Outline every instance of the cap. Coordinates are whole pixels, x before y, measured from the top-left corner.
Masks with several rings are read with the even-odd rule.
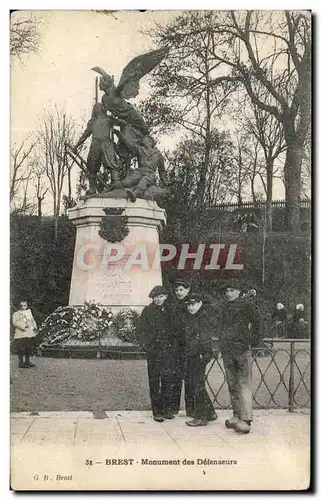
[[[175,288],[179,286],[183,286],[185,288],[190,288],[190,283],[186,280],[181,279],[177,279],[175,282]]]
[[[167,289],[163,286],[159,286],[161,285],[154,287],[149,294],[149,298],[152,298],[158,295],[165,294],[169,293],[168,292]]]
[[[202,301],[203,303],[203,298],[201,294],[197,293],[191,293],[186,297],[185,302],[187,304],[191,304]]]
[[[234,278],[227,280],[222,284],[221,289],[222,291],[226,291],[227,287],[228,288],[239,290],[241,291],[242,287],[240,281]]]

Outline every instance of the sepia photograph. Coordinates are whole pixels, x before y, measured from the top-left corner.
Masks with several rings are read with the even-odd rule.
[[[312,19],[311,10],[57,10],[8,10],[10,31],[10,354],[10,487],[14,491],[307,491],[311,484],[311,397],[312,133],[311,129]]]

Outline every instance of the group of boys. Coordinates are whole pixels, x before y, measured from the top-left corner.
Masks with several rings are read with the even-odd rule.
[[[224,285],[224,300],[220,306],[219,320],[214,320],[213,307],[202,294],[191,292],[189,283],[184,280],[176,280],[173,295],[163,286],[155,286],[148,295],[152,300],[151,304],[144,308],[137,324],[137,336],[139,342],[146,352],[151,403],[154,420],[161,423],[166,419],[172,419],[179,413],[182,388],[184,382],[186,416],[192,418],[185,423],[191,427],[204,426],[217,419],[216,411],[206,389],[206,366],[214,358],[213,337],[218,337],[234,416],[225,422],[225,426],[243,434],[250,433],[252,417],[251,366],[251,347],[259,345],[262,339],[262,319],[259,310],[255,304],[241,296],[241,287],[237,281],[231,280]]]

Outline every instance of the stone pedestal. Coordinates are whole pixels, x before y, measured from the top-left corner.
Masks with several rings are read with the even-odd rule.
[[[69,305],[80,305],[87,301],[93,301],[107,307],[116,312],[124,308],[133,308],[139,311],[150,302],[148,295],[150,291],[154,286],[162,284],[162,277],[159,262],[159,230],[166,222],[165,211],[159,207],[155,201],[139,199],[134,203],[125,199],[103,198],[90,198],[85,201],[80,202],[76,207],[69,210],[69,218],[76,226],[77,230],[71,283]],[[99,235],[102,218],[106,216],[104,209],[118,209],[123,209],[121,217],[127,216],[128,235],[121,241],[111,242],[104,239]],[[108,232],[108,218],[106,223]]]

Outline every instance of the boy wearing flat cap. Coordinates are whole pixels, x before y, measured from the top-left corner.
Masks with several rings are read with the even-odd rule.
[[[222,307],[221,316],[220,335],[220,345],[231,402],[233,410],[233,418],[226,420],[225,424],[227,428],[232,428],[237,432],[246,434],[250,432],[252,417],[251,365],[251,355],[250,346],[258,346],[262,340],[263,332],[263,323],[261,314],[258,307],[253,303],[241,297],[241,287],[238,281],[234,280],[230,280],[224,285],[223,289],[225,296],[225,302]]]
[[[188,312],[186,316],[185,326],[186,340],[186,361],[185,384],[188,391],[192,394],[193,400],[193,420],[185,422],[189,426],[194,427],[207,425],[209,421],[217,420],[217,416],[212,402],[206,390],[205,381],[206,366],[213,357],[213,350],[211,336],[211,320],[210,315],[203,304],[203,299],[201,295],[196,293],[190,293],[185,302]]]
[[[170,304],[172,316],[172,322],[174,345],[174,371],[171,402],[171,408],[173,413],[176,414],[179,412],[184,374],[185,366],[185,341],[184,318],[186,314],[186,307],[185,300],[190,292],[190,284],[187,280],[181,279],[176,279],[174,286],[174,293],[170,300]],[[185,407],[187,416],[193,417],[193,395],[187,391],[186,384],[185,385]]]
[[[149,384],[151,403],[154,420],[158,422],[174,418],[170,408],[170,402],[172,386],[173,360],[173,345],[170,322],[171,318],[171,313],[167,303],[168,292],[166,288],[162,286],[156,286],[151,291],[149,296],[152,300],[151,304],[145,307],[138,321],[136,330],[139,343],[143,347],[147,354],[147,363]]]

